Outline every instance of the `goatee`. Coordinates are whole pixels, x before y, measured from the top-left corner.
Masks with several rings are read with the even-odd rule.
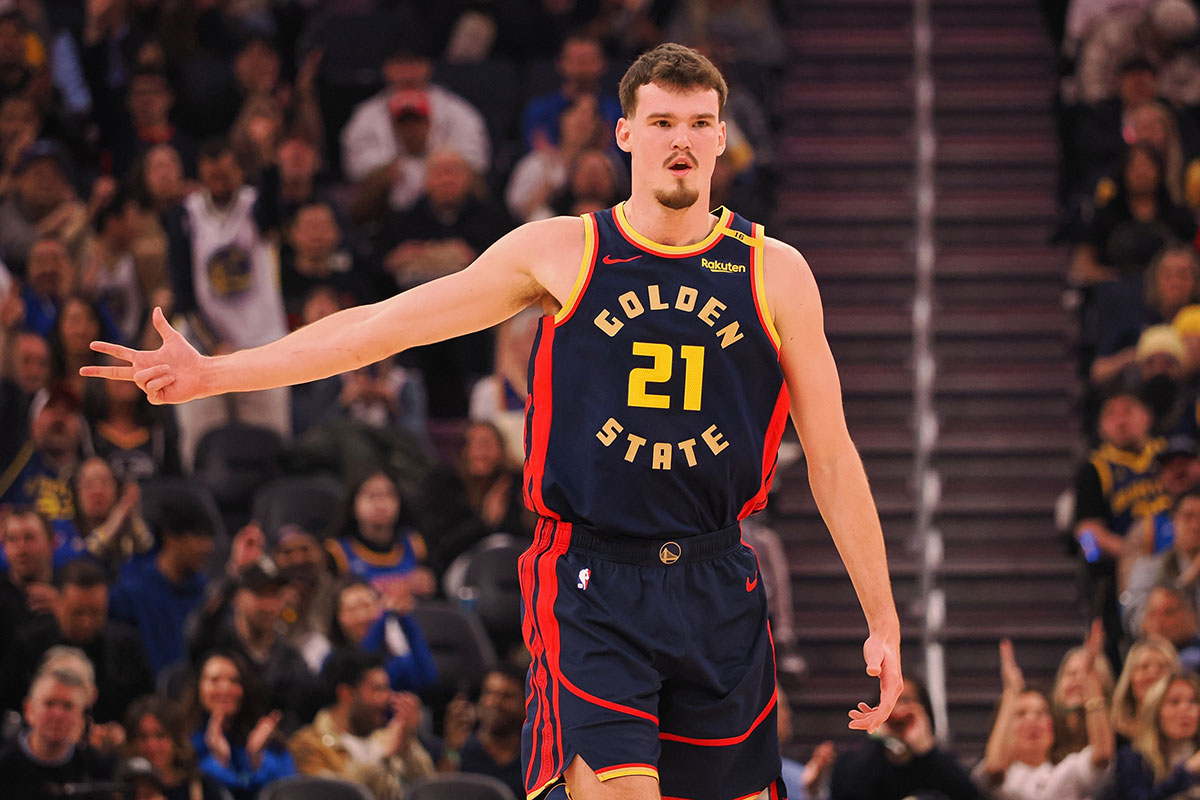
[[[681,184],[671,191],[661,190],[655,190],[654,194],[656,201],[666,208],[673,210],[682,210],[693,206],[699,199],[698,189]]]

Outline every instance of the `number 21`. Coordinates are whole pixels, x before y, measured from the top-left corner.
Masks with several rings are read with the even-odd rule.
[[[660,343],[634,342],[632,348],[633,356],[653,358],[651,366],[636,368],[630,371],[628,390],[628,405],[632,407],[667,409],[671,408],[671,397],[667,394],[648,392],[646,387],[651,384],[661,384],[669,381],[673,373],[674,351],[672,345]],[[704,363],[704,347],[695,345],[681,345],[679,351],[684,363],[684,386],[683,409],[689,411],[700,411],[701,403]]]

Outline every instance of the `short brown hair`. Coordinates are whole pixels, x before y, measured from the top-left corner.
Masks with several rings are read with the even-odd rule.
[[[714,89],[718,94],[718,111],[723,110],[728,94],[728,87],[721,73],[709,59],[692,48],[673,43],[664,43],[642,54],[628,69],[619,84],[619,96],[623,115],[627,118],[632,118],[636,110],[637,92],[641,86],[652,83],[671,89],[681,90],[702,89]]]

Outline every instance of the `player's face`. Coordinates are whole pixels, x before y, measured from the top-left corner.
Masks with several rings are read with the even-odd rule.
[[[637,104],[632,119],[622,118],[617,125],[617,145],[632,155],[632,173],[635,192],[648,190],[661,206],[675,210],[685,209],[708,197],[711,178],[716,160],[725,148],[725,124],[719,120],[719,98],[714,89],[674,90],[651,83],[639,87]]]

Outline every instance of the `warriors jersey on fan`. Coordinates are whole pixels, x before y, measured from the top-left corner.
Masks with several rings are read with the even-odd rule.
[[[556,316],[542,318],[531,358],[529,400],[526,415],[526,501],[542,517],[584,524],[599,531],[654,537],[722,530],[762,507],[774,472],[776,452],[788,415],[788,396],[778,359],[779,341],[768,310],[763,285],[764,228],[722,208],[717,225],[703,241],[687,246],[663,246],[634,232],[620,206],[585,216],[585,253],[571,297]]]

